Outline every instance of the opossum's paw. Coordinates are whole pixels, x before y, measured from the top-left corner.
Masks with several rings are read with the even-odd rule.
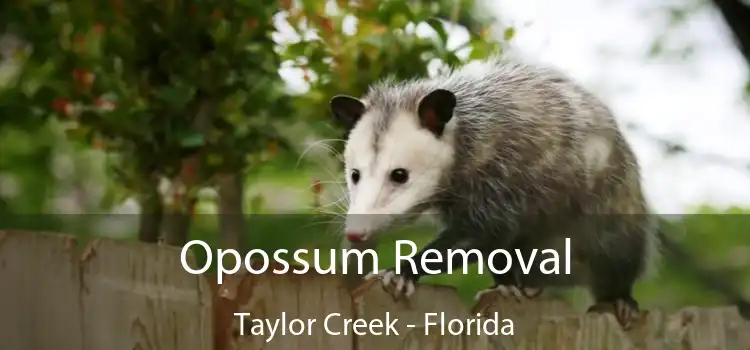
[[[630,329],[635,321],[640,318],[640,313],[638,303],[631,298],[626,299],[618,299],[614,302],[600,302],[593,305],[588,309],[587,313],[609,313],[614,315],[620,325],[625,329]]]
[[[484,314],[497,298],[510,299],[520,302],[538,297],[543,292],[543,288],[520,287],[513,285],[496,285],[491,288],[480,291],[475,296],[475,305],[471,312],[480,314]]]
[[[413,294],[415,290],[416,280],[408,275],[400,275],[395,272],[395,269],[389,269],[385,270],[382,270],[375,273],[368,274],[365,278],[366,281],[379,277],[384,288],[390,292],[394,299],[400,299],[401,297],[410,298]]]
[[[495,285],[494,287],[478,292],[475,297],[475,301],[478,301],[484,298],[487,298],[491,296],[500,297],[507,299],[514,299],[519,302],[521,302],[527,299],[532,299],[537,297],[541,294],[543,290],[542,288],[523,287],[512,285]]]

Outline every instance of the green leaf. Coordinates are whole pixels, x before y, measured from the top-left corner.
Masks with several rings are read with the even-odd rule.
[[[413,13],[410,7],[406,1],[378,1],[379,5],[377,12],[377,18],[380,23],[387,24],[390,22],[392,17],[398,14],[402,14],[407,16],[411,21],[413,18]]]
[[[393,28],[403,28],[409,23],[410,19],[406,15],[402,13],[397,13],[399,14],[396,14],[391,18],[390,25]]]
[[[212,33],[214,39],[216,43],[222,43],[227,40],[230,33],[230,24],[227,20],[221,19],[217,25],[214,29]]]
[[[515,28],[511,27],[508,27],[504,32],[504,40],[506,41],[510,41],[515,35]]]
[[[446,44],[448,39],[448,35],[445,29],[444,25],[442,21],[434,17],[430,18],[425,21],[435,30],[439,37],[443,45],[445,45]]]
[[[473,41],[472,46],[472,50],[469,56],[469,59],[475,60],[476,59],[482,59],[488,56],[489,52],[489,51],[486,46],[482,42],[478,42],[478,40],[471,40]]]
[[[285,54],[294,57],[303,56],[306,50],[309,43],[304,41],[300,41],[286,46],[285,50]]]
[[[174,85],[162,87],[156,91],[156,97],[160,99],[169,105],[175,108],[180,109],[186,106],[193,98],[195,94],[195,89],[187,86]]]
[[[190,132],[180,137],[180,146],[187,148],[195,148],[203,146],[205,142],[204,136],[198,132]]]
[[[362,39],[363,43],[368,44],[374,47],[378,50],[380,50],[384,48],[386,40],[380,35],[370,35],[363,40]]]
[[[210,166],[219,166],[223,163],[224,159],[221,154],[208,154],[206,157],[206,164]]]

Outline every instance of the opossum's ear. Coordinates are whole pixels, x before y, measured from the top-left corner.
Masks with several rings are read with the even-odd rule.
[[[456,104],[456,97],[452,92],[442,89],[436,89],[423,98],[420,102],[418,108],[418,115],[421,125],[432,132],[438,137],[442,136],[446,124],[451,120]]]
[[[329,102],[330,109],[335,119],[348,129],[353,128],[356,123],[362,116],[365,110],[365,105],[358,99],[350,96],[342,95],[336,95]]]

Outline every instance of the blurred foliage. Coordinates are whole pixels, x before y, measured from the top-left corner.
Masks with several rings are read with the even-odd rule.
[[[9,1],[0,12],[9,34],[32,45],[30,49],[16,48],[12,60],[22,67],[1,92],[2,114],[10,116],[2,122],[35,126],[53,116],[71,140],[108,153],[111,177],[127,191],[120,196],[106,196],[111,202],[149,189],[143,189],[152,177],[181,178],[182,182],[196,187],[222,169],[241,170],[248,160],[258,158],[274,143],[274,148],[283,147],[277,128],[284,120],[293,117],[288,96],[283,91],[284,85],[277,72],[280,62],[268,33],[273,30],[272,18],[277,8],[252,1],[233,2],[176,1],[168,2],[77,1],[63,2]],[[187,156],[200,153],[202,167],[185,163]]]
[[[328,102],[335,94],[363,95],[370,84],[377,80],[387,78],[404,79],[429,76],[429,67],[436,65],[443,67],[460,65],[468,60],[485,58],[492,53],[501,53],[502,44],[488,37],[490,22],[489,18],[471,17],[476,8],[473,1],[388,1],[366,0],[353,7],[345,1],[336,1],[337,7],[328,6],[323,2],[311,1],[309,6],[292,10],[286,18],[293,28],[303,28],[313,33],[307,37],[298,32],[299,39],[286,45],[283,57],[290,63],[287,67],[301,70],[305,81],[309,84],[309,91],[293,101],[301,118],[310,119],[320,118],[331,128],[324,136],[341,136],[335,126],[328,122],[330,118]],[[469,33],[469,40],[457,47],[449,47],[448,29],[458,20],[476,31]],[[427,25],[435,35],[429,36],[418,36],[416,24]],[[334,145],[340,150],[341,143]],[[445,21],[452,18],[454,22]]]
[[[358,1],[225,1],[171,0],[160,2],[109,0],[38,1],[8,0],[0,3],[0,50],[4,57],[0,72],[0,227],[74,233],[84,239],[102,235],[135,238],[140,223],[133,215],[54,215],[62,213],[105,213],[121,209],[124,200],[136,198],[147,213],[158,208],[145,205],[162,180],[189,187],[180,195],[197,200],[196,214],[215,212],[216,196],[201,194],[217,173],[238,173],[249,185],[243,195],[247,217],[246,247],[265,249],[338,248],[340,219],[335,214],[310,215],[336,202],[341,193],[337,163],[300,163],[301,154],[315,140],[340,139],[341,131],[331,124],[328,102],[334,94],[362,95],[373,81],[390,76],[397,80],[434,74],[448,66],[502,52],[504,41],[512,40],[516,29],[503,27],[501,39],[489,38],[490,26],[498,23],[475,1],[362,0]],[[720,215],[701,208],[704,213],[679,219],[683,240],[709,267],[732,267],[743,280],[750,279],[749,224],[743,215]],[[672,263],[657,281],[639,284],[638,297],[646,305],[672,306],[720,302]],[[489,276],[451,274],[425,278],[425,282],[454,284],[466,301],[489,284]],[[201,239],[216,247],[219,243],[216,215],[196,215],[190,228],[190,239]],[[430,227],[402,228],[389,237],[412,239],[422,247],[434,232]],[[300,72],[307,87],[301,94],[291,93],[278,71]],[[284,206],[294,214],[279,214],[270,203],[284,195],[281,187],[300,189]],[[378,249],[381,266],[390,266],[394,259],[393,241],[385,241]],[[469,30],[467,42],[453,43],[447,33],[456,27]],[[310,188],[310,175],[326,172],[316,183]],[[166,196],[159,203],[175,202]]]
[[[166,214],[192,214],[199,192],[221,173],[245,174],[295,151],[295,142],[305,135],[284,133],[299,124],[304,124],[304,134],[313,134],[320,127],[323,133],[335,132],[328,121],[328,100],[336,93],[360,94],[373,81],[391,73],[400,78],[427,75],[427,61],[440,60],[452,66],[463,62],[448,46],[444,22],[435,18],[448,13],[472,25],[479,23],[466,14],[473,9],[473,2],[367,1],[358,2],[282,1],[278,3],[249,1],[173,1],[167,2],[67,1],[42,2],[15,0],[2,3],[0,19],[6,26],[6,36],[17,41],[10,46],[12,66],[21,67],[7,78],[0,93],[0,113],[7,116],[2,125],[31,129],[50,122],[66,133],[68,142],[83,144],[107,154],[110,179],[101,206],[106,208],[135,196],[144,212],[160,220],[164,202],[171,203]],[[284,90],[285,84],[278,72],[284,59],[303,69],[311,90],[303,96],[294,98]],[[485,32],[472,36],[463,49],[468,49],[471,58],[481,58],[498,49],[498,44],[486,38]],[[286,24],[300,39],[280,47],[273,39],[277,16],[284,16]],[[438,35],[435,39],[420,37],[406,26],[427,22]],[[160,198],[158,186],[165,178],[172,186],[171,198]],[[344,33],[344,20],[356,20],[353,33]],[[43,213],[43,203],[36,204]]]

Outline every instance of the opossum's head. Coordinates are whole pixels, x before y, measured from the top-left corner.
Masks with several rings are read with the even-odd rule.
[[[441,180],[453,163],[452,121],[456,100],[454,93],[437,88],[414,103],[396,103],[382,99],[362,100],[353,97],[340,95],[330,100],[330,108],[335,119],[347,128],[348,138],[344,153],[344,158],[349,201],[345,232],[350,242],[363,242],[399,223],[409,222],[430,207],[430,201],[440,189]]]

